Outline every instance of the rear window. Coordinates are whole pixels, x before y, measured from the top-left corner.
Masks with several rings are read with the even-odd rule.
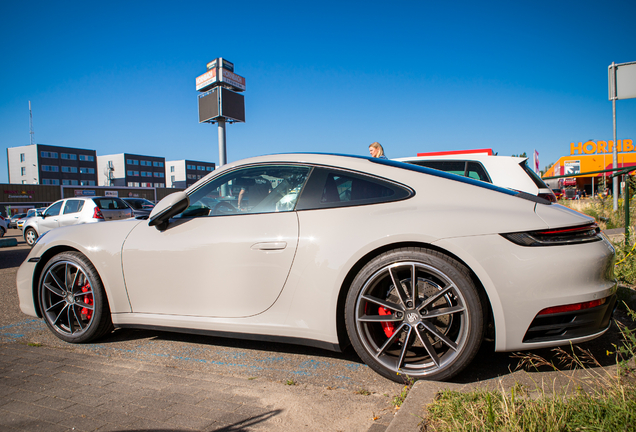
[[[126,210],[130,208],[120,199],[116,198],[93,198],[93,200],[101,210]]]

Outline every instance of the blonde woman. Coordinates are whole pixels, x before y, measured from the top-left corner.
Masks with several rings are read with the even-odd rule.
[[[375,142],[370,145],[369,146],[369,152],[372,157],[377,158],[383,159],[387,159],[388,158],[384,155],[384,151],[382,146],[379,142]]]

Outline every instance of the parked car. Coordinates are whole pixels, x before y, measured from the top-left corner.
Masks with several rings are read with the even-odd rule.
[[[0,238],[4,236],[8,230],[8,219],[6,219],[2,216],[0,216]]]
[[[26,218],[23,228],[23,236],[28,245],[33,246],[38,238],[40,236],[52,229],[65,226],[131,218],[133,213],[128,205],[119,198],[115,197],[75,197],[56,201],[43,211],[40,216]]]
[[[39,217],[46,208],[47,207],[41,207],[43,208],[33,209],[28,209],[28,210],[25,217],[18,219],[17,223],[16,224],[18,229],[23,230],[24,224],[25,223],[27,219],[34,217]]]
[[[184,191],[169,195],[156,205],[147,221],[132,219],[109,223],[79,225],[55,229],[40,237],[16,274],[22,312],[42,318],[57,338],[74,343],[89,342],[110,333],[114,326],[209,334],[226,337],[290,342],[339,351],[351,343],[363,361],[386,378],[402,383],[403,378],[449,379],[469,365],[487,334],[495,340],[495,351],[518,351],[582,342],[600,336],[608,329],[616,298],[617,282],[613,275],[614,249],[592,218],[533,195],[502,188],[486,182],[400,162],[362,157],[309,154],[263,156],[223,165]],[[249,206],[234,206],[236,192],[250,195],[249,185],[264,182],[270,186],[268,193],[249,196]]]
[[[133,210],[133,216],[136,218],[147,218],[152,210],[154,208],[155,204],[145,198],[125,197],[121,199]]]
[[[556,196],[541,178],[527,164],[527,158],[489,155],[485,154],[460,154],[458,155],[423,156],[400,158],[395,160],[444,171],[472,178],[515,190],[535,195],[553,202],[557,201]]]
[[[22,218],[26,217],[26,213],[20,213],[14,215],[9,219],[8,226],[10,228],[17,228],[17,221]]]

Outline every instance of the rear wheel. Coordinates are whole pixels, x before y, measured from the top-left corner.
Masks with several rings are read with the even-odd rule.
[[[33,246],[35,243],[38,237],[38,235],[34,228],[29,227],[25,230],[24,234],[24,238],[26,242],[29,246]]]
[[[396,382],[403,382],[405,375],[415,379],[444,380],[456,375],[470,363],[479,349],[484,333],[484,310],[479,292],[475,286],[466,267],[452,258],[432,250],[416,248],[404,248],[384,253],[368,263],[355,278],[348,294],[345,309],[345,318],[348,334],[355,349],[365,363],[382,375]]]
[[[48,262],[39,282],[38,295],[43,316],[47,325],[57,337],[68,342],[77,343],[88,342],[98,338],[111,331],[113,327],[107,299],[99,275],[90,261],[83,255],[77,252],[62,252]]]

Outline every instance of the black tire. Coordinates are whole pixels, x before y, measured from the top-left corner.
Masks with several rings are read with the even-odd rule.
[[[403,248],[387,252],[375,258],[365,265],[355,278],[348,293],[345,308],[345,321],[348,334],[354,348],[363,361],[378,373],[395,382],[404,382],[407,376],[414,379],[441,380],[449,379],[461,371],[472,361],[479,349],[484,336],[485,320],[485,301],[473,282],[468,269],[456,260],[436,251],[420,248]]]
[[[24,233],[24,237],[25,241],[29,246],[33,247],[38,237],[38,235],[34,228],[29,227],[25,229]]]
[[[47,325],[57,337],[67,342],[76,343],[88,342],[99,338],[112,331],[113,327],[107,298],[100,277],[91,262],[83,254],[76,252],[63,252],[53,257],[47,264],[40,278],[38,286],[38,297],[42,313]]]
[[[7,231],[3,228],[5,227],[0,227],[0,238],[4,237],[4,236],[6,232]]]

